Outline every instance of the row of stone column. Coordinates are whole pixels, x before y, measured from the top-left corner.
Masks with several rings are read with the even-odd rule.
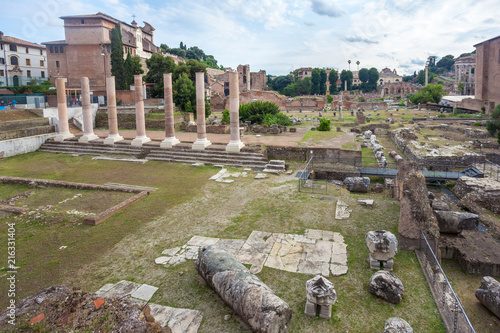
[[[238,72],[230,72],[230,128],[231,138],[229,143],[226,147],[227,152],[239,152],[244,145],[240,139],[239,116],[239,97]],[[206,135],[205,104],[204,73],[198,72],[196,76],[197,135],[197,139],[191,147],[195,150],[203,150],[211,144]],[[181,142],[175,137],[173,107],[172,73],[168,73],[163,75],[164,81],[165,119],[165,139],[160,143],[160,148],[171,148]],[[152,140],[146,136],[144,109],[144,100],[141,75],[134,75],[136,122],[136,138],[131,142],[131,146],[140,146]],[[115,81],[115,77],[106,77],[106,86],[108,110],[108,118],[109,134],[103,143],[110,145],[123,139],[118,132]],[[89,79],[84,76],[81,80],[81,96],[83,120],[83,130],[84,134],[78,141],[87,143],[99,137],[93,133],[92,109],[91,111]],[[56,79],[59,124],[58,131],[55,141],[61,141],[73,137],[69,130],[66,101],[65,78]]]

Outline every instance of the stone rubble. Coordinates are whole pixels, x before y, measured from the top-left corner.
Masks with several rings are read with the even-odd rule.
[[[402,282],[393,274],[387,271],[379,271],[374,273],[370,279],[369,287],[372,294],[381,298],[393,304],[397,304],[401,302],[404,292],[404,288]]]
[[[348,210],[348,204],[338,199],[336,207],[335,219],[346,219],[350,217],[350,212],[351,214],[352,210]]]
[[[369,258],[370,264],[370,268],[379,270],[381,267],[385,270],[392,271],[394,264],[393,258],[397,255],[398,247],[397,237],[392,233],[388,231],[384,230],[378,230],[376,231],[370,231],[366,234],[365,238],[366,244],[368,248],[370,253]]]
[[[386,320],[384,329],[384,333],[413,333],[413,329],[412,328],[406,321],[401,318],[397,317],[393,317]]]
[[[329,281],[320,275],[316,275],[313,279],[308,280],[306,283],[306,289],[307,299],[305,309],[305,313],[307,316],[316,317],[316,315],[319,311],[319,317],[323,319],[331,319],[332,306],[334,305],[337,300],[337,295],[333,284]]]
[[[263,266],[297,273],[316,275],[320,274],[327,277],[331,274],[335,276],[346,274],[348,270],[347,261],[347,247],[341,234],[329,231],[307,229],[305,235],[273,233],[258,231],[253,231],[246,241],[241,239],[224,239],[194,236],[184,245],[163,251],[161,256],[155,259],[155,263],[168,267],[177,265],[188,260],[192,260],[197,258],[199,248],[203,246],[215,245],[232,255],[243,264],[251,265],[250,272],[256,274],[262,270]]]
[[[500,319],[500,282],[489,276],[486,276],[482,278],[480,286],[475,293],[476,298],[486,307]]]

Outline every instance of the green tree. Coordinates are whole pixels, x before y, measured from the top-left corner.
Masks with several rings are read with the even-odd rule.
[[[115,76],[116,89],[121,90],[126,89],[126,84],[124,62],[123,43],[122,41],[120,24],[117,24],[115,28],[111,29],[110,39],[111,41],[111,53],[110,57],[111,67],[111,75]]]
[[[310,95],[312,90],[312,84],[311,77],[306,77],[303,79],[298,79],[295,85],[295,87],[296,95],[301,96]]]
[[[230,124],[230,111],[226,109],[223,112],[222,116],[222,120],[221,121],[226,124]]]
[[[148,72],[144,78],[144,81],[148,83],[154,83],[154,86],[150,89],[151,97],[156,98],[163,98],[164,94],[163,73],[173,73],[176,67],[175,63],[172,57],[169,56],[165,57],[162,55],[157,53],[153,53],[151,58],[146,60],[146,64],[148,68]]]
[[[195,87],[190,79],[186,73],[182,73],[177,80],[173,83],[173,100],[177,107],[178,107],[184,112],[193,112],[196,116],[196,91]]]
[[[496,106],[491,114],[490,118],[491,119],[486,122],[486,127],[491,136],[495,136],[496,131],[500,129],[500,104],[498,105],[496,105]]]
[[[329,131],[331,130],[331,126],[330,123],[331,123],[330,119],[322,118],[320,120],[320,124],[317,129],[319,131]]]
[[[296,83],[291,83],[293,84],[290,84],[283,89],[283,94],[287,96],[294,97],[296,96]]]
[[[373,90],[377,89],[378,82],[379,78],[379,73],[377,69],[373,67],[369,69],[368,89]]]
[[[444,69],[440,72],[447,71],[451,71],[453,68],[455,62],[454,59],[453,55],[446,55],[446,56],[442,58],[436,63],[436,66],[439,70],[440,68]]]
[[[341,75],[340,73],[341,85],[341,89],[339,90],[344,90],[345,88],[345,82],[347,82],[347,90],[351,90],[352,88],[353,77],[353,73],[349,70],[342,70]]]
[[[271,81],[271,86],[273,90],[278,92],[283,95],[283,89],[290,84],[293,83],[293,79],[292,75],[287,75],[285,76],[279,76],[275,78]]]
[[[243,122],[247,121],[251,121],[252,123],[256,123],[261,124],[263,121],[266,114],[270,114],[277,115],[280,111],[278,105],[272,102],[268,102],[256,101],[257,102],[252,102],[245,104],[240,105],[239,111],[240,117]]]
[[[421,88],[420,92],[413,95],[410,99],[412,103],[416,104],[420,103],[422,104],[430,102],[435,103],[440,103],[441,98],[444,94],[444,89],[442,85],[436,84],[430,84],[426,86]]]
[[[326,90],[327,86],[326,87],[327,75],[326,70],[322,69],[320,69],[320,89],[319,93],[320,95],[324,95],[326,94]]]
[[[327,96],[327,103],[329,104],[333,102],[333,95],[332,97],[329,93]]]
[[[312,83],[312,88],[311,90],[312,94],[320,94],[320,88],[321,78],[320,69],[318,68],[314,68],[312,71],[311,81]]]
[[[291,126],[292,124],[289,117],[284,114],[280,112],[276,114],[269,113],[265,114],[263,121],[263,124],[270,126],[276,124],[284,126]]]
[[[141,60],[139,56],[131,56],[129,52],[128,54],[124,64],[125,74],[126,89],[127,89],[132,85],[134,84],[134,75],[139,75],[144,73],[144,70],[142,68]]]
[[[418,84],[423,85],[425,84],[425,70],[421,70],[418,74],[416,80]],[[428,74],[428,82],[431,83],[436,76],[433,72],[429,71]]]
[[[361,68],[358,73],[359,79],[362,83],[368,83],[369,77],[369,70],[366,68]]]
[[[336,71],[332,69],[329,74],[329,77],[328,77],[330,84],[330,93],[334,93],[336,91],[337,87],[338,74],[337,71]]]

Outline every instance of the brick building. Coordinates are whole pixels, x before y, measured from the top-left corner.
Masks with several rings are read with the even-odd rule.
[[[475,87],[475,99],[483,102],[490,113],[495,104],[500,104],[500,36],[498,36],[475,45],[476,51]]]
[[[33,84],[39,84],[43,81],[46,81],[48,77],[47,72],[47,56],[45,46],[33,43],[9,36],[5,36],[0,30],[0,86],[15,86]]]
[[[61,17],[64,22],[65,40],[42,43],[47,46],[47,61],[49,78],[53,84],[56,78],[60,77],[67,78],[66,89],[80,91],[80,77],[89,77],[91,93],[95,96],[105,95],[105,77],[111,75],[111,67],[110,58],[111,46],[110,34],[111,30],[120,24],[124,53],[125,58],[128,53],[142,57],[143,67],[146,73],[145,59],[150,58],[153,53],[161,52],[154,44],[153,35],[154,29],[149,23],[145,22],[143,27],[139,27],[135,21],[129,24],[100,12],[96,14],[68,16]]]

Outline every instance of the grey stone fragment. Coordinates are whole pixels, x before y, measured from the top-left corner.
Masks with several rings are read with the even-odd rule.
[[[385,271],[379,271],[374,273],[370,279],[369,287],[372,294],[381,298],[389,302],[390,303],[397,304],[401,302],[404,291],[404,287],[401,281],[393,274],[389,272]]]
[[[397,317],[394,317],[387,319],[385,323],[384,333],[413,333],[413,329],[412,328],[406,321],[401,318]]]
[[[447,233],[452,233],[457,234],[464,230],[478,230],[479,216],[475,214],[466,212],[440,211],[435,211],[439,227],[440,232]]]
[[[153,294],[159,289],[156,287],[145,284],[143,284],[131,294],[131,297],[139,299],[146,301],[148,301],[152,298]]]
[[[500,282],[489,276],[482,277],[480,288],[476,290],[475,295],[478,300],[494,314],[500,319]]]
[[[437,199],[432,201],[432,205],[431,205],[434,211],[435,210],[445,211],[449,211],[451,210],[450,206],[445,202]]]
[[[368,192],[370,183],[370,179],[367,177],[348,177],[344,179],[344,184],[347,185],[347,189],[351,192],[364,192],[364,193]]]
[[[398,245],[397,239],[395,235],[388,231],[384,230],[380,230],[376,231],[370,231],[366,234],[365,238],[366,244],[370,252],[370,257],[376,260],[386,261],[394,258],[397,253]]]

